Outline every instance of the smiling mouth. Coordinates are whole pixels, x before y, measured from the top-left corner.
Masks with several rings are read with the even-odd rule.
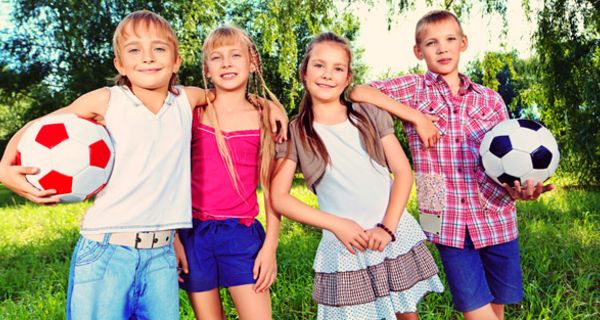
[[[317,83],[316,85],[321,88],[323,88],[330,89],[335,87],[336,86],[330,85]]]
[[[445,58],[447,59],[441,59],[437,61],[441,64],[448,64],[452,61],[451,60],[450,58]]]
[[[145,68],[147,69],[142,69],[138,70],[139,72],[148,73],[154,73],[158,72],[162,70],[161,68]]]
[[[221,74],[220,77],[226,80],[232,79],[236,77],[237,75],[237,73],[224,73],[226,74]]]

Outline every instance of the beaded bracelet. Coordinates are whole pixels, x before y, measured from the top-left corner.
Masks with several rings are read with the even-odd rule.
[[[388,233],[392,240],[391,240],[392,242],[396,241],[396,237],[394,233],[390,230],[383,224],[382,223],[378,223],[376,226],[382,229],[386,232]]]

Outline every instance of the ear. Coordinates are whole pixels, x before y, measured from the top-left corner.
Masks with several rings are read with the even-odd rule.
[[[115,57],[113,61],[114,66],[117,70],[121,76],[126,76],[126,74],[124,68],[121,63],[119,58]]]
[[[173,73],[178,73],[179,70],[182,62],[181,56],[177,55],[173,68]]]
[[[468,47],[468,37],[465,35],[463,35],[461,40],[461,44],[460,48],[461,52],[464,52]]]
[[[418,44],[415,44],[413,47],[413,51],[415,55],[418,60],[423,60],[424,58],[424,56]]]
[[[349,73],[347,77],[347,79],[345,83],[345,86],[348,87],[352,82],[352,73]]]

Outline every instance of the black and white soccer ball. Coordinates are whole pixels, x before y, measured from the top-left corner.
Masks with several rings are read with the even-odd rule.
[[[520,119],[509,119],[498,124],[484,136],[479,151],[484,169],[486,174],[499,184],[505,183],[514,187],[514,181],[519,181],[523,185],[529,179],[536,183],[545,181],[553,175],[558,166],[560,156],[557,142],[549,130],[536,121]]]

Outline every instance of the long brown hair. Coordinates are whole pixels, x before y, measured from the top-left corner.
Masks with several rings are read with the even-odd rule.
[[[260,112],[260,138],[259,171],[260,181],[264,194],[268,196],[271,176],[274,164],[274,142],[269,118],[270,114],[270,107],[267,101],[267,97],[280,108],[283,108],[276,97],[267,87],[263,77],[262,62],[256,46],[248,35],[239,28],[231,26],[222,26],[210,32],[203,45],[203,78],[208,95],[206,72],[207,70],[207,60],[210,52],[216,48],[226,45],[233,44],[241,44],[248,48],[248,52],[251,64],[255,66],[256,71],[252,73],[249,79],[247,87],[247,100]],[[221,156],[225,163],[232,181],[237,191],[239,192],[238,175],[233,164],[232,159],[227,144],[221,131],[215,107],[210,100],[205,108],[210,124],[214,127],[218,148]],[[254,97],[250,97],[250,93],[254,95]]]
[[[329,155],[322,140],[314,129],[313,125],[314,117],[313,105],[310,93],[306,89],[306,85],[304,80],[307,70],[310,58],[315,46],[321,43],[328,42],[338,45],[345,50],[348,56],[348,72],[350,77],[352,73],[352,53],[348,41],[334,33],[330,32],[326,32],[318,35],[308,44],[305,54],[300,66],[300,79],[305,89],[304,94],[299,106],[299,112],[294,121],[298,121],[298,134],[303,147],[308,148],[318,157],[328,163],[330,162]],[[364,142],[366,151],[372,159],[375,159],[379,141],[373,126],[366,117],[354,110],[351,102],[347,100],[345,93],[340,96],[340,102],[345,105],[349,121],[357,128]]]
[[[164,18],[153,12],[146,10],[140,10],[131,13],[122,20],[119,23],[114,33],[112,42],[115,58],[121,60],[120,44],[127,36],[126,27],[131,24],[133,32],[137,34],[140,27],[143,27],[147,29],[154,27],[156,31],[160,32],[173,47],[176,60],[179,55],[178,41],[174,31],[170,25]],[[114,80],[116,85],[123,86],[128,86],[131,90],[131,83],[127,76],[121,75],[117,75]],[[173,73],[169,81],[168,90],[178,96],[178,92],[174,87],[177,82],[177,74]]]

